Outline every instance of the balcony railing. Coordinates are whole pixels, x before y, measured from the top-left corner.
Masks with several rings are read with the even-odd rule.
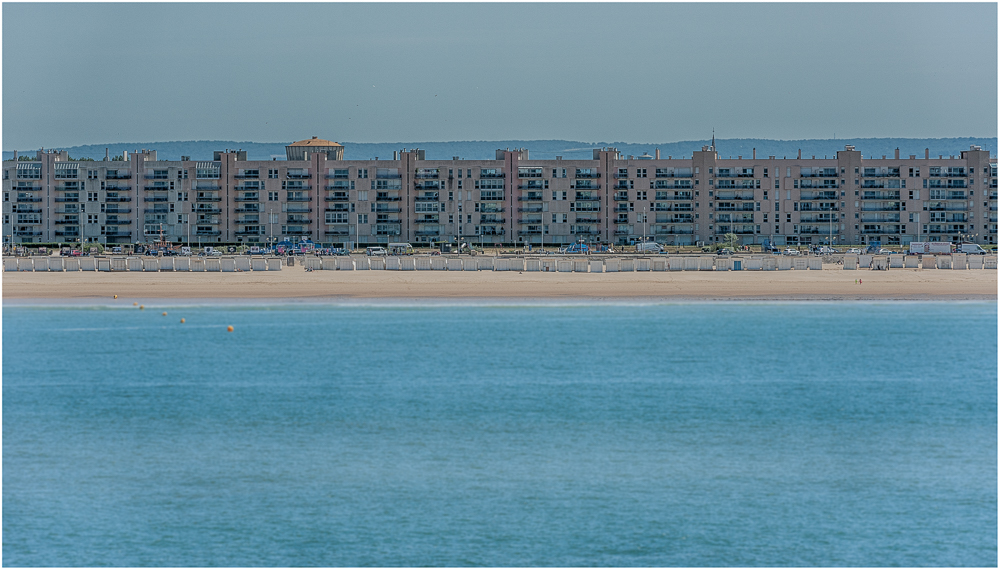
[[[53,224],[60,225],[80,225],[80,219],[62,219],[60,220],[55,220]]]
[[[543,201],[544,199],[541,193],[533,193],[529,192],[529,193],[523,196],[518,196],[518,201]]]
[[[223,199],[218,196],[198,196],[195,201],[202,202],[219,202]]]
[[[121,179],[131,179],[132,177],[131,173],[108,173],[104,176],[106,180],[116,179],[120,180]]]
[[[194,232],[194,235],[199,236],[216,236],[221,235],[221,230],[209,230],[199,229]]]
[[[440,196],[436,195],[431,195],[417,196],[414,200],[418,202],[433,201],[438,201]]]
[[[415,232],[415,235],[420,236],[437,236],[441,235],[439,231],[435,230],[420,230]]]
[[[129,196],[119,196],[115,197],[109,196],[105,198],[105,203],[114,203],[131,202],[132,198]]]
[[[42,236],[42,231],[22,230],[14,230],[13,235],[17,237],[21,237]]]
[[[287,198],[286,202],[307,202],[311,201],[311,198],[307,196],[304,196],[300,197],[291,197]]]
[[[254,201],[252,202],[260,201],[260,198],[258,194],[247,194],[240,196],[238,195],[234,200],[238,202],[247,201]]]
[[[543,206],[540,205],[538,206],[520,207],[516,210],[519,212],[531,213],[538,212],[543,212]]]
[[[754,194],[752,191],[746,192],[736,192],[716,191],[715,198],[719,200],[754,200]]]
[[[208,208],[202,207],[200,208],[196,208],[193,212],[197,214],[220,214],[222,209],[214,207]]]
[[[16,201],[20,203],[25,203],[42,202],[42,197],[26,197],[18,196]]]
[[[860,198],[863,200],[900,200],[900,191],[891,192],[874,192],[862,191]]]
[[[295,180],[303,180],[311,178],[311,175],[308,173],[286,173],[286,179]]]
[[[290,217],[286,220],[288,224],[298,224],[307,225],[312,223],[312,220],[308,218],[300,218]]]
[[[349,230],[345,229],[334,229],[332,230],[328,230],[324,231],[324,235],[331,236],[345,236],[349,235]]]
[[[169,198],[165,196],[147,196],[143,198],[144,202],[168,202]]]

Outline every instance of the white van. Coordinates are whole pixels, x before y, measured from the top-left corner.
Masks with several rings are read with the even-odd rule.
[[[962,243],[959,248],[959,252],[962,253],[977,255],[986,255],[987,251],[977,244],[969,243]]]
[[[366,256],[386,256],[387,254],[385,248],[378,246],[374,247],[370,247],[366,248]]]
[[[636,252],[655,253],[659,253],[663,252],[663,248],[658,243],[654,242],[641,242],[636,245]]]

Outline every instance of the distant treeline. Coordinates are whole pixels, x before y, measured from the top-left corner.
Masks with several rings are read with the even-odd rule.
[[[362,143],[342,142],[345,146],[344,158],[349,160],[390,159],[394,151],[417,148],[424,149],[428,160],[446,160],[456,156],[462,159],[493,159],[497,149],[528,148],[530,158],[551,160],[558,156],[567,159],[590,159],[594,148],[613,147],[626,156],[654,155],[657,148],[663,157],[690,158],[692,153],[709,144],[710,140],[685,141],[666,143],[590,142],[558,140],[509,140],[504,141],[405,142],[389,143]],[[780,140],[758,139],[717,139],[716,146],[721,157],[750,157],[755,149],[758,157],[796,158],[800,149],[804,158],[832,157],[846,145],[852,145],[867,157],[893,156],[898,147],[902,158],[912,155],[923,156],[926,148],[932,157],[956,155],[974,145],[980,146],[995,156],[997,152],[997,138],[969,138],[925,139],[903,138],[832,139]],[[249,160],[284,159],[286,142],[264,143],[229,141],[174,141],[170,142],[113,143],[54,148],[68,151],[70,156],[102,160],[107,152],[111,157],[143,149],[156,150],[161,160],[179,160],[181,156],[189,156],[194,160],[212,160],[214,151],[230,149],[246,150]],[[38,150],[17,149],[19,155],[33,155]],[[3,151],[4,161],[14,156],[12,151]]]

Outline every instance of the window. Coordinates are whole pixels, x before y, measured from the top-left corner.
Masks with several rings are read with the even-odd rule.
[[[364,190],[360,190],[362,191],[358,191],[358,198],[356,198],[360,201],[368,201],[368,191]]]
[[[268,194],[268,201],[277,201],[278,199],[278,192],[276,191],[269,191]]]
[[[88,214],[87,217],[87,223],[90,224],[94,224],[98,223],[98,215],[96,214]]]
[[[647,200],[647,192],[645,191],[637,191],[637,200]]]
[[[88,192],[87,195],[87,201],[90,202],[97,202],[98,200],[98,193],[96,192]]]
[[[626,168],[619,168],[618,171],[618,177],[621,178],[627,178],[628,176],[628,169]]]
[[[768,168],[764,168],[763,171],[763,176],[764,178],[768,178]]]
[[[636,177],[639,178],[646,178],[647,176],[647,169],[643,168],[636,170]]]
[[[368,214],[357,214],[357,219],[359,224],[367,224],[368,222]]]
[[[277,179],[278,177],[278,169],[269,169],[268,172],[268,178],[273,179]]]
[[[358,168],[357,172],[358,178],[365,179],[369,178],[368,177],[368,169],[366,168]]]

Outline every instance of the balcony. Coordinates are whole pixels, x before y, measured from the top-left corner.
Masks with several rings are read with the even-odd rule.
[[[656,223],[661,224],[688,224],[693,223],[693,217],[686,215],[688,216],[656,217]]]
[[[518,224],[542,224],[543,222],[541,218],[518,218]]]
[[[799,226],[799,235],[839,235],[839,230],[837,226]]]
[[[114,173],[108,172],[110,173],[106,173],[105,178],[106,180],[110,180],[114,179],[116,180],[127,179],[131,179],[132,177],[131,173]]]
[[[132,187],[127,185],[123,186],[116,186],[106,185],[104,190],[110,192],[122,192],[129,191]]]
[[[297,173],[288,172],[286,175],[286,179],[293,180],[303,180],[310,179],[312,176],[308,173]]]
[[[518,201],[543,201],[543,197],[542,193],[530,192],[525,195],[518,197]]]
[[[23,237],[42,236],[42,231],[24,230],[14,230],[13,235],[17,237]]]
[[[38,197],[30,196],[18,196],[16,200],[19,203],[25,203],[42,202],[42,198]]]
[[[833,214],[809,214],[809,215],[800,215],[800,222],[823,223],[839,223],[839,220]],[[889,214],[887,219],[881,219],[865,220],[868,221],[899,221],[899,215],[895,214],[895,219],[890,219],[893,214]]]
[[[197,196],[196,199],[197,202],[221,202],[221,197],[217,196]]]
[[[419,179],[439,179],[439,175],[438,171],[433,173],[419,173],[415,174],[414,178]]]
[[[578,235],[599,235],[601,231],[594,229],[582,229],[578,228],[572,231],[571,229],[571,234]]]
[[[60,225],[80,225],[80,219],[61,219],[59,220],[55,220],[53,224]]]
[[[437,230],[420,230],[415,232],[415,236],[438,236],[442,234]]]
[[[429,182],[416,182],[414,185],[415,190],[441,189],[442,185],[437,181],[431,181]]]
[[[261,224],[259,216],[251,216],[249,217],[239,217],[235,220],[237,224]]]
[[[154,185],[150,186],[144,186],[143,189],[145,191],[167,191],[171,190],[169,186],[165,185]]]
[[[79,237],[80,235],[79,230],[70,230],[62,231],[58,230],[54,232],[54,236],[61,237]]]
[[[402,199],[398,196],[396,196],[385,194],[379,193],[376,197],[376,202],[390,202],[399,201]]]
[[[599,200],[600,198],[596,193],[586,192],[579,192],[579,191],[575,193],[575,200],[580,201],[588,201]]]
[[[239,207],[234,209],[236,213],[262,213],[259,207]]]
[[[800,172],[800,178],[837,178],[838,176],[836,169],[832,169],[821,172],[807,172],[809,173]]]
[[[308,202],[312,199],[308,196],[298,196],[294,197],[288,197],[285,202]]]
[[[754,211],[754,204],[750,203],[746,203],[744,204],[732,205],[716,204],[713,209],[717,212],[739,212],[741,211],[750,212]]]
[[[899,211],[901,210],[899,202],[894,202],[872,203],[862,202],[860,209],[862,211]]]
[[[130,225],[133,221],[130,219],[124,218],[109,218],[105,220],[105,224],[110,225]]]
[[[438,201],[439,197],[438,194],[426,194],[428,195],[416,196],[415,201],[419,202],[423,202]]]
[[[107,237],[131,237],[131,231],[121,231],[123,230],[115,231],[106,230],[101,234]]]
[[[900,226],[898,225],[889,224],[889,225],[862,226],[860,233],[863,234],[900,234]],[[810,233],[820,234],[829,233],[821,228],[815,228],[818,230]],[[803,228],[800,228],[800,234],[807,233],[802,231]]]
[[[43,209],[39,208],[18,207],[15,212],[20,214],[23,213],[41,213]],[[63,211],[57,210],[56,213],[80,213],[76,211],[69,212],[71,211]]]
[[[624,192],[619,192],[614,195],[613,198],[614,201],[627,201],[628,199],[628,194]]]
[[[863,176],[866,177],[884,178],[889,177],[898,178],[900,177],[900,173],[899,169],[890,169],[882,171],[878,171],[870,169],[865,169]]]
[[[129,196],[107,196],[104,201],[107,203],[113,203],[132,202],[132,198]]]
[[[311,213],[313,208],[307,207],[287,207],[284,212],[290,214],[303,213]]]
[[[324,201],[331,202],[338,202],[343,201],[345,202],[350,200],[349,194],[345,193],[335,193],[326,196]]]
[[[439,224],[441,219],[437,216],[423,216],[425,217],[420,217],[415,220],[415,224]]]
[[[693,196],[691,192],[655,192],[655,200],[693,200]]]
[[[57,197],[53,200],[58,203],[75,203],[80,202],[79,196],[72,196],[70,197]]]
[[[589,173],[583,172],[578,171],[575,176],[575,178],[580,179],[594,179],[601,178],[601,173],[597,173],[593,172]]]
[[[578,215],[575,219],[575,223],[600,223],[604,220],[598,217],[580,216]],[[620,222],[623,223],[628,223],[626,222]]]
[[[481,216],[479,222],[481,224],[502,224],[506,222],[506,218],[492,218]]]
[[[523,185],[518,185],[518,190],[545,190],[544,185],[540,184],[529,184],[531,183]]]
[[[399,225],[403,222],[399,218],[395,219],[377,219],[374,224],[391,225]]]
[[[401,208],[397,206],[387,206],[380,204],[376,204],[375,213],[401,213]]]
[[[872,223],[885,222],[900,223],[900,214],[897,213],[883,214],[874,213],[876,214],[866,214],[861,217],[861,223]],[[827,219],[819,220],[813,220],[801,219],[802,222],[810,221],[821,222],[825,222],[836,221],[834,220]]]
[[[900,191],[878,192],[863,191],[860,196],[862,200],[900,200]]]
[[[543,212],[543,206],[540,205],[536,206],[520,207],[516,210],[519,212],[530,213]]]
[[[932,202],[924,209],[927,211],[966,211],[967,207],[965,203],[958,204],[941,202]]]
[[[248,201],[255,202],[260,201],[259,194],[255,193],[250,193],[252,194],[248,194],[240,195],[236,196],[235,201],[238,202]]]
[[[345,236],[349,235],[349,229],[333,229],[331,230],[325,230],[323,235],[332,236]]]
[[[239,174],[235,175],[235,179],[239,180],[250,179],[260,179],[259,171],[256,173],[249,174],[247,173]]]
[[[505,178],[505,173],[501,172],[496,173],[480,173],[480,179],[498,179]]]
[[[586,183],[582,184],[578,180],[577,183],[572,187],[578,190],[597,190],[601,188],[601,185],[598,183]]]
[[[288,217],[287,222],[289,224],[298,224],[307,225],[312,223],[312,220],[308,218]]]
[[[220,214],[222,209],[215,207],[201,207],[193,209],[193,213],[200,214]]]
[[[215,230],[197,229],[194,233],[194,235],[199,236],[217,236],[221,235],[221,230]]]
[[[542,229],[524,229],[522,230],[518,230],[518,235],[542,235]],[[483,235],[488,235],[487,233]]]
[[[802,212],[831,211],[839,211],[839,207],[834,203],[821,203],[817,204],[813,203],[801,203],[799,206],[799,211]]]
[[[243,229],[245,230],[239,230],[235,232],[235,235],[240,236],[251,236],[266,235],[262,230],[249,230]]]
[[[612,212],[614,212],[618,213],[623,212],[629,212],[630,208],[628,204],[618,204],[620,205],[616,205]]]
[[[800,200],[833,200],[837,199],[837,191],[813,191],[809,192],[803,191],[800,194]]]
[[[506,233],[504,228],[492,229],[481,227],[479,232],[475,235],[484,236],[502,236]]]
[[[715,198],[719,200],[754,200],[754,191],[744,192],[720,191],[715,191]]]
[[[166,208],[145,208],[143,213],[150,214],[167,214],[171,212]]]
[[[687,228],[677,228],[673,226],[667,227],[658,227],[654,226],[653,231],[654,235],[689,235],[693,234],[694,230]]]

